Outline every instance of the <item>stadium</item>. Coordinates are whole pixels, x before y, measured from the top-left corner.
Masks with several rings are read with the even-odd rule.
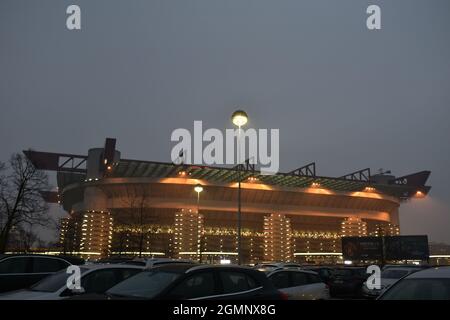
[[[396,178],[387,171],[372,175],[369,168],[338,177],[317,176],[315,162],[286,173],[263,175],[249,162],[232,168],[167,163],[139,160],[122,159],[120,152],[116,150],[116,139],[107,138],[103,148],[91,148],[86,155],[23,151],[37,169],[57,172],[58,191],[42,194],[48,202],[60,204],[68,214],[61,222],[60,241],[61,251],[93,259],[117,256],[167,257],[198,260],[204,262],[237,261],[238,251],[238,183],[241,182],[241,263],[251,264],[269,261],[326,262],[332,263],[341,262],[341,236],[379,236],[400,234],[399,211],[401,203],[415,197],[425,197],[432,187],[425,185],[431,171],[424,171]]]

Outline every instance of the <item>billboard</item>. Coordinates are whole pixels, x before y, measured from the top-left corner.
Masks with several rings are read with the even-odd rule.
[[[429,257],[429,252],[428,239],[426,235],[416,235],[412,236],[396,236],[374,237],[342,237],[342,252],[344,260],[382,260],[384,255],[384,260],[427,260]]]
[[[381,237],[342,237],[342,248],[343,258],[346,260],[381,260],[383,257],[383,243]]]
[[[426,235],[419,235],[415,236],[388,236],[384,237],[385,257],[386,260],[427,260],[429,256],[429,252],[428,239]]]

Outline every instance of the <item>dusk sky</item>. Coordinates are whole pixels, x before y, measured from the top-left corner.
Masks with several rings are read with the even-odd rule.
[[[193,120],[202,120],[205,128],[231,129],[230,116],[238,105],[249,113],[251,128],[280,128],[280,171],[289,171],[315,160],[319,175],[338,176],[368,167],[375,173],[380,167],[400,176],[423,170],[432,170],[428,184],[432,186],[429,197],[403,204],[400,211],[401,234],[428,234],[431,241],[450,243],[450,0],[417,0],[378,1],[344,0],[339,1],[297,0],[135,0],[131,1],[1,0],[0,7],[0,161],[7,161],[12,153],[31,148],[40,151],[86,154],[90,147],[102,147],[106,137],[117,138],[117,147],[125,158],[170,162],[171,134],[175,128],[193,129]],[[81,31],[69,31],[66,27],[66,7],[74,3],[81,7]],[[381,30],[369,31],[366,26],[366,9],[371,3],[381,6]],[[51,214],[62,215],[62,210],[54,206]],[[55,234],[42,234],[45,239],[50,240]]]

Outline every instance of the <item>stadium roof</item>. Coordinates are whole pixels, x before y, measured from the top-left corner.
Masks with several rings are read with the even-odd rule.
[[[151,161],[120,159],[104,177],[143,178],[143,177],[154,178],[178,177],[182,175],[194,179],[202,179],[212,183],[226,183],[237,182],[240,174],[241,181],[245,182],[249,179],[255,179],[260,183],[281,187],[302,188],[310,187],[314,183],[319,184],[321,188],[333,190],[350,192],[368,190],[365,188],[376,188],[372,191],[389,195],[404,200],[418,195],[423,196],[427,194],[432,187],[425,185],[431,171],[423,171],[402,177],[384,176],[379,174],[372,176],[369,169],[360,170],[341,177],[327,177],[316,175],[316,165],[312,163],[287,173],[278,173],[274,175],[261,175],[254,165],[248,163],[232,168],[167,163]],[[86,170],[87,156],[81,155],[28,151],[23,152],[38,169],[58,171],[58,185],[61,189],[72,183],[86,181]]]

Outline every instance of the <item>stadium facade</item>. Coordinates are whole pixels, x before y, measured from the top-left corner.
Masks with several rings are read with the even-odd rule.
[[[81,255],[91,259],[113,256],[145,256],[182,258],[213,262],[224,259],[235,262],[237,258],[237,214],[238,178],[242,183],[242,242],[241,257],[243,263],[256,263],[266,261],[328,261],[337,262],[341,257],[341,236],[397,235],[400,231],[399,208],[401,203],[415,197],[425,197],[431,187],[425,185],[431,172],[425,171],[401,177],[383,173],[371,175],[369,168],[340,177],[325,177],[317,175],[314,162],[290,172],[273,175],[261,175],[252,164],[246,163],[234,168],[226,168],[123,159],[115,148],[116,140],[108,138],[103,148],[90,149],[87,155],[82,155],[29,151],[23,151],[38,169],[57,171],[58,192],[43,193],[48,202],[59,202],[69,215],[61,221],[60,245],[62,251]],[[198,194],[193,188],[200,183],[204,190]]]

